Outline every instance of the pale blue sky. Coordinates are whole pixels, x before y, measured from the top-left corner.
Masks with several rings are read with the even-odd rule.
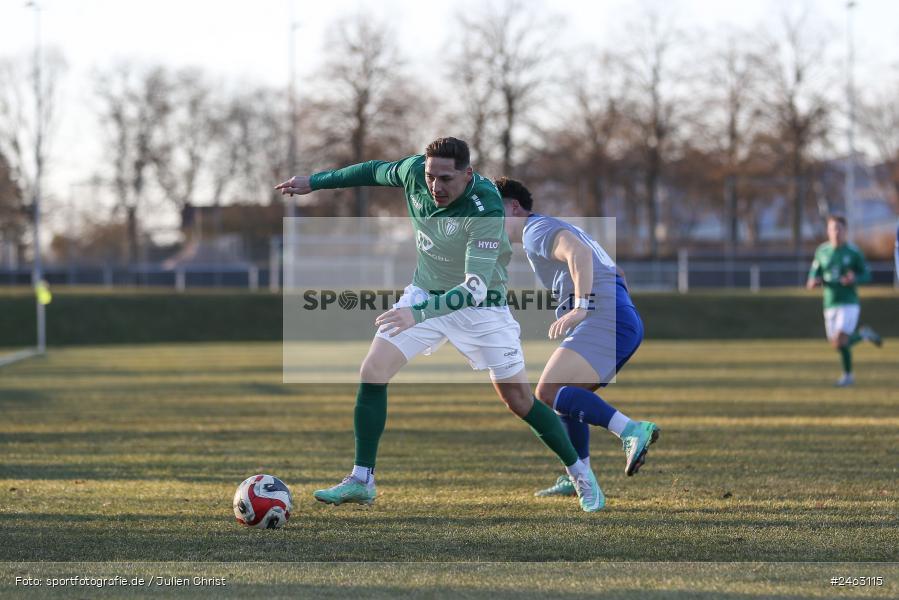
[[[125,58],[183,66],[200,66],[222,79],[234,83],[245,81],[282,85],[288,69],[288,28],[291,0],[262,0],[255,2],[229,0],[42,0],[44,42],[60,47],[71,65],[62,87],[61,125],[54,144],[49,185],[65,198],[70,182],[82,180],[95,170],[100,153],[95,120],[87,105],[93,88],[90,71]],[[476,7],[474,0],[455,2],[328,0],[293,0],[295,16],[300,25],[297,35],[298,90],[323,60],[324,29],[341,16],[363,8],[391,16],[405,55],[410,59],[412,68],[423,74],[452,34],[454,12],[460,7]],[[855,15],[858,80],[870,82],[875,74],[899,63],[899,2],[891,0],[858,0]],[[544,7],[567,18],[566,42],[606,44],[620,34],[621,24],[636,12],[635,3],[622,0],[546,0]],[[729,24],[749,27],[775,21],[781,3],[770,0],[678,0],[675,13],[682,26],[710,31]],[[33,43],[33,11],[27,8],[25,0],[0,0],[0,57],[29,53]],[[837,59],[845,53],[846,0],[809,0],[797,3],[833,25],[834,49]]]

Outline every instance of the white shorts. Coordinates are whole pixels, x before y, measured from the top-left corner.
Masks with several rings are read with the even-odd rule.
[[[497,307],[467,307],[439,317],[430,318],[392,337],[379,330],[376,336],[389,342],[398,348],[408,361],[420,354],[429,355],[448,341],[467,358],[472,368],[476,370],[489,369],[493,381],[506,379],[516,374],[524,368],[524,359],[520,341],[520,327],[507,306]],[[412,306],[428,294],[416,286],[410,285],[404,289],[404,294],[394,306],[396,308]]]
[[[824,317],[827,339],[831,340],[837,337],[841,333],[850,334],[854,332],[858,322],[861,307],[857,304],[847,304],[825,309],[824,312]]]

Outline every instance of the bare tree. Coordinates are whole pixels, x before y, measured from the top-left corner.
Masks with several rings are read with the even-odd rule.
[[[122,64],[106,72],[97,75],[97,92],[102,104],[99,117],[108,142],[106,147],[112,173],[111,178],[117,197],[116,209],[125,213],[127,236],[126,261],[133,264],[139,258],[139,213],[144,202],[151,169],[156,161],[155,150],[160,146],[159,139],[164,130],[163,125],[171,111],[171,84],[168,72],[162,67],[143,68],[133,64]]]
[[[485,144],[483,133],[489,128],[489,120],[495,120],[501,157],[500,166],[503,173],[514,174],[514,152],[522,145],[515,135],[540,104],[536,100],[551,77],[549,66],[557,54],[555,41],[560,23],[559,18],[539,11],[519,0],[505,0],[483,4],[483,12],[476,14],[461,13],[458,18],[461,31],[466,31],[466,37],[454,62],[454,80],[461,81],[466,92],[472,92],[473,96],[465,99],[466,111],[473,125],[479,151]]]
[[[224,94],[221,101],[212,102],[209,138],[210,153],[209,168],[212,175],[211,201],[217,205],[228,200],[256,203],[273,203],[279,201],[280,195],[272,190],[271,181],[281,178],[288,168],[288,152],[284,129],[289,120],[279,104],[271,99],[278,95],[266,87],[252,87],[244,90]],[[298,140],[300,157],[309,156],[308,140],[305,135]],[[304,127],[309,124],[304,120],[300,120]],[[299,117],[303,117],[305,111],[301,110]]]
[[[860,123],[862,132],[876,149],[880,160],[889,168],[890,181],[895,195],[899,199],[899,102],[897,94],[899,90],[899,80],[892,84],[892,89],[876,94],[869,95],[869,100],[860,103]]]
[[[828,85],[826,57],[827,37],[816,30],[809,21],[808,12],[794,16],[784,14],[781,18],[780,36],[770,43],[765,67],[768,84],[767,103],[774,136],[775,152],[781,157],[790,185],[792,246],[797,255],[802,252],[802,222],[808,201],[812,161],[811,151],[815,143],[824,140],[829,132],[831,107],[827,92]]]
[[[587,214],[594,216],[606,216],[605,201],[612,174],[615,146],[619,140],[624,121],[624,80],[622,76],[622,66],[618,57],[605,52],[594,60],[589,60],[583,68],[574,71],[567,86],[571,91],[574,106],[570,114],[573,127],[584,147],[571,155],[576,158],[581,157],[581,170],[589,178],[588,185],[591,202]]]
[[[629,38],[626,47],[625,63],[628,71],[630,93],[627,105],[627,115],[643,162],[645,197],[648,218],[649,254],[655,260],[659,255],[658,231],[659,222],[659,188],[664,164],[670,145],[677,117],[678,101],[672,89],[677,85],[677,75],[673,69],[672,55],[683,38],[673,21],[656,9],[648,9],[639,21],[631,24],[628,29]]]
[[[412,95],[410,80],[405,72],[393,34],[387,26],[369,14],[360,13],[338,22],[329,32],[327,44],[329,59],[324,66],[317,80],[328,85],[318,85],[310,111],[315,115],[308,127],[303,129],[304,135],[314,137],[320,152],[335,162],[352,163],[362,162],[376,153],[409,146],[409,133],[413,127],[412,122],[420,109],[409,102]],[[354,187],[354,216],[365,216],[368,212],[368,189]]]
[[[457,110],[450,110],[450,120],[461,123],[460,129],[470,148],[473,160],[481,164],[481,168],[485,167],[492,148],[492,132],[490,128],[495,125],[496,118],[500,111],[496,105],[495,88],[489,67],[489,57],[484,47],[475,42],[476,37],[471,29],[464,27],[461,33],[461,40],[453,40],[452,47],[458,49],[456,54],[452,56],[449,74],[458,94],[457,99],[460,106]]]
[[[165,100],[167,108],[157,112],[158,121],[156,125],[159,134],[152,136],[150,156],[159,185],[170,202],[180,210],[193,203],[196,192],[207,164],[211,138],[216,126],[212,103],[213,89],[198,69],[184,69],[174,74],[166,86],[171,97]]]
[[[11,250],[16,257],[21,251],[26,223],[26,208],[21,190],[12,177],[12,173],[8,162],[2,154],[0,154],[0,258]]]
[[[67,69],[66,61],[59,49],[48,49],[43,51],[41,86],[39,92],[35,88],[34,60],[30,55],[0,59],[0,151],[9,180],[19,191],[22,199],[29,199],[30,219],[34,218],[34,198],[36,191],[37,162],[41,163],[44,176],[48,173],[48,165],[58,117],[57,107],[59,94],[59,85]],[[20,246],[23,229],[17,227],[16,244]],[[36,92],[41,96],[40,108],[41,114],[37,114]]]
[[[762,49],[748,41],[754,39],[748,32],[732,29],[726,32],[722,42],[713,49],[708,61],[708,68],[702,93],[707,99],[706,109],[703,113],[703,122],[715,163],[720,164],[723,181],[724,221],[726,228],[726,248],[731,257],[736,251],[739,235],[740,190],[742,178],[747,174],[747,167],[752,158],[754,136],[758,129],[758,116],[761,110]]]
[[[238,94],[219,103],[215,103],[212,109],[214,115],[209,122],[210,170],[212,177],[211,199],[214,205],[221,205],[226,192],[229,188],[236,188],[235,195],[244,201],[255,200],[251,182],[255,180],[253,153],[264,149],[256,145],[253,134],[257,131],[258,124],[255,119],[254,100],[251,94]],[[257,99],[262,102],[267,102],[265,95]],[[286,151],[280,160],[285,161]],[[272,140],[281,139],[273,135]]]

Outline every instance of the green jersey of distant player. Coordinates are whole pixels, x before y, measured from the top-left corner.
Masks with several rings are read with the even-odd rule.
[[[847,242],[837,246],[828,241],[823,243],[817,248],[809,274],[809,279],[820,279],[824,290],[824,308],[830,308],[841,305],[858,304],[857,284],[870,281],[870,272],[863,254],[855,245]],[[846,283],[845,276],[850,272],[855,275],[851,282]]]
[[[503,226],[504,212],[502,200],[493,182],[475,173],[464,192],[457,200],[444,207],[437,206],[429,190],[425,174],[425,155],[414,155],[395,162],[370,161],[341,169],[314,174],[310,181],[313,190],[319,189],[364,186],[390,186],[404,188],[408,211],[414,228],[418,258],[412,284],[430,292],[444,293],[459,285],[467,274],[478,275],[488,288],[488,300],[491,305],[504,304],[506,295],[507,267],[511,257],[511,247]]]
[[[869,282],[871,278],[863,253],[855,246],[847,241],[847,222],[844,216],[836,214],[828,216],[827,223],[828,240],[817,248],[806,285],[810,289],[819,286],[824,287],[824,315],[826,335],[831,344],[839,352],[843,368],[843,374],[835,385],[845,387],[854,384],[852,369],[852,346],[864,339],[879,347],[882,343],[880,336],[868,325],[857,328],[860,312],[857,284]]]

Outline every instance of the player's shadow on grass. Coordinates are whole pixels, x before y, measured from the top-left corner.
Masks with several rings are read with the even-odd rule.
[[[211,511],[204,504],[199,511],[185,502],[183,514],[86,515],[82,514],[0,514],[0,528],[6,541],[0,548],[0,561],[19,560],[63,561],[142,560],[251,560],[257,556],[267,561],[434,561],[469,562],[460,560],[502,561],[679,560],[720,561],[758,559],[793,562],[800,555],[811,561],[889,561],[894,549],[887,539],[865,547],[833,547],[834,532],[813,521],[774,523],[756,519],[745,522],[709,523],[666,518],[661,508],[650,536],[653,544],[632,544],[634,526],[646,526],[646,518],[630,519],[615,515],[583,515],[572,505],[570,513],[551,520],[544,515],[524,516],[407,516],[385,517],[370,510],[341,509],[314,512],[302,503],[297,505],[291,523],[284,529],[270,533],[247,529],[230,522],[230,505]],[[864,533],[871,525],[855,524],[849,532]],[[695,528],[697,535],[684,537],[685,529]]]
[[[81,379],[95,377],[120,377],[125,379],[142,378],[146,379],[158,378],[167,379],[174,378],[205,377],[219,375],[252,377],[253,376],[277,376],[279,380],[284,368],[280,365],[272,366],[261,366],[257,365],[242,367],[229,364],[224,366],[209,365],[210,367],[182,369],[169,365],[157,368],[150,366],[142,366],[138,369],[120,368],[104,368],[100,366],[86,366],[78,368],[76,372],[69,366],[54,367],[50,366],[42,366],[39,370],[16,372],[16,379],[32,379],[54,377]]]
[[[794,361],[787,360],[769,361],[727,361],[707,359],[697,361],[694,356],[688,360],[678,361],[676,357],[665,360],[643,360],[639,358],[634,361],[635,366],[627,368],[635,371],[650,371],[693,370],[705,372],[711,371],[716,372],[724,371],[743,372],[750,371],[755,372],[772,370],[773,371],[786,370],[793,371],[814,370],[833,365],[838,356],[835,351],[832,357],[826,357],[814,361],[810,360]]]
[[[834,387],[831,381],[819,378],[811,379],[789,379],[757,377],[736,377],[729,375],[718,378],[709,377],[699,371],[695,379],[681,377],[649,379],[644,377],[628,383],[634,388],[649,390],[694,390],[701,385],[706,393],[712,393],[717,389],[726,394],[734,389],[757,390],[775,390],[792,389],[806,391],[810,389],[817,389],[822,392],[833,391]],[[855,389],[869,387],[862,381],[855,384]],[[852,389],[838,391],[843,394],[852,393]],[[878,384],[874,383],[870,386],[880,388]]]
[[[8,463],[0,466],[0,479],[7,479],[15,481],[46,480],[51,481],[80,481],[89,483],[77,485],[89,485],[90,481],[108,482],[125,481],[163,481],[187,484],[194,483],[211,483],[232,484],[259,470],[258,461],[249,461],[245,465],[230,463],[225,468],[216,462],[187,461],[163,466],[148,462],[130,464],[126,467],[105,467],[54,465],[38,465],[26,463]],[[274,465],[276,471],[289,479],[292,487],[312,485],[322,483],[320,479],[302,475],[304,469],[290,466],[278,466],[280,461],[270,460],[269,466]],[[216,475],[203,474],[213,469]]]
[[[499,590],[486,583],[487,589],[476,589],[471,585],[447,585],[414,588],[394,586],[379,586],[367,584],[341,585],[337,588],[321,585],[303,585],[289,584],[271,587],[273,596],[286,593],[295,598],[340,599],[355,597],[373,599],[391,599],[412,597],[478,600],[511,600],[544,599],[555,596],[576,600],[631,600],[636,597],[645,600],[759,600],[759,594],[730,593],[721,591],[705,592],[686,590],[647,590],[641,587],[609,589],[597,586],[597,581],[589,585],[584,583],[585,591],[573,591],[566,585],[563,592],[521,589]],[[778,600],[808,600],[810,596],[777,594]],[[247,595],[267,595],[263,589],[257,586],[247,590]],[[553,562],[546,562],[545,569],[554,569]],[[869,598],[869,595],[859,595],[854,598]],[[851,596],[839,596],[846,599]]]
[[[169,522],[182,518],[197,522],[216,523],[222,523],[222,515],[215,513],[183,515],[134,513],[129,513],[109,515],[101,514],[82,514],[60,513],[51,514],[33,513],[27,515],[0,513],[0,523],[8,522],[27,529],[29,523],[38,525],[57,523],[61,524],[92,523],[105,523],[112,527],[118,524],[125,524],[132,525],[140,523],[145,523],[155,528],[159,522]],[[176,506],[181,505],[188,507],[191,502],[185,502],[180,498],[172,498],[172,504]],[[114,506],[111,502],[110,507]]]
[[[891,524],[891,516],[885,513],[883,518],[853,518],[850,524],[845,524],[846,514],[837,509],[825,512],[821,510],[785,511],[779,509],[768,518],[748,518],[740,510],[686,509],[674,512],[662,507],[652,510],[639,510],[611,507],[604,513],[607,520],[580,514],[576,501],[572,500],[558,507],[571,513],[557,517],[557,525],[564,527],[615,527],[647,522],[647,518],[656,519],[663,515],[668,519],[666,526],[678,528],[686,526],[700,526],[706,529],[718,529],[722,534],[729,533],[735,528],[761,528],[780,527],[816,530],[820,527],[838,523],[845,528],[859,530],[874,527],[884,527]],[[546,515],[522,516],[493,516],[482,514],[473,508],[474,514],[465,517],[441,515],[423,516],[400,514],[394,516],[376,515],[369,511],[355,511],[330,508],[323,508],[332,523],[338,522],[348,525],[364,525],[375,528],[396,529],[406,526],[416,526],[435,531],[450,529],[481,531],[487,528],[507,527],[526,528],[547,526]],[[786,511],[796,518],[786,518],[781,515]],[[728,513],[730,517],[711,517]],[[627,516],[640,517],[630,521]],[[435,501],[434,506],[438,509],[440,503]]]
[[[44,390],[26,389],[6,389],[0,390],[0,412],[6,407],[25,408],[38,408],[43,407],[52,402],[51,394]]]

